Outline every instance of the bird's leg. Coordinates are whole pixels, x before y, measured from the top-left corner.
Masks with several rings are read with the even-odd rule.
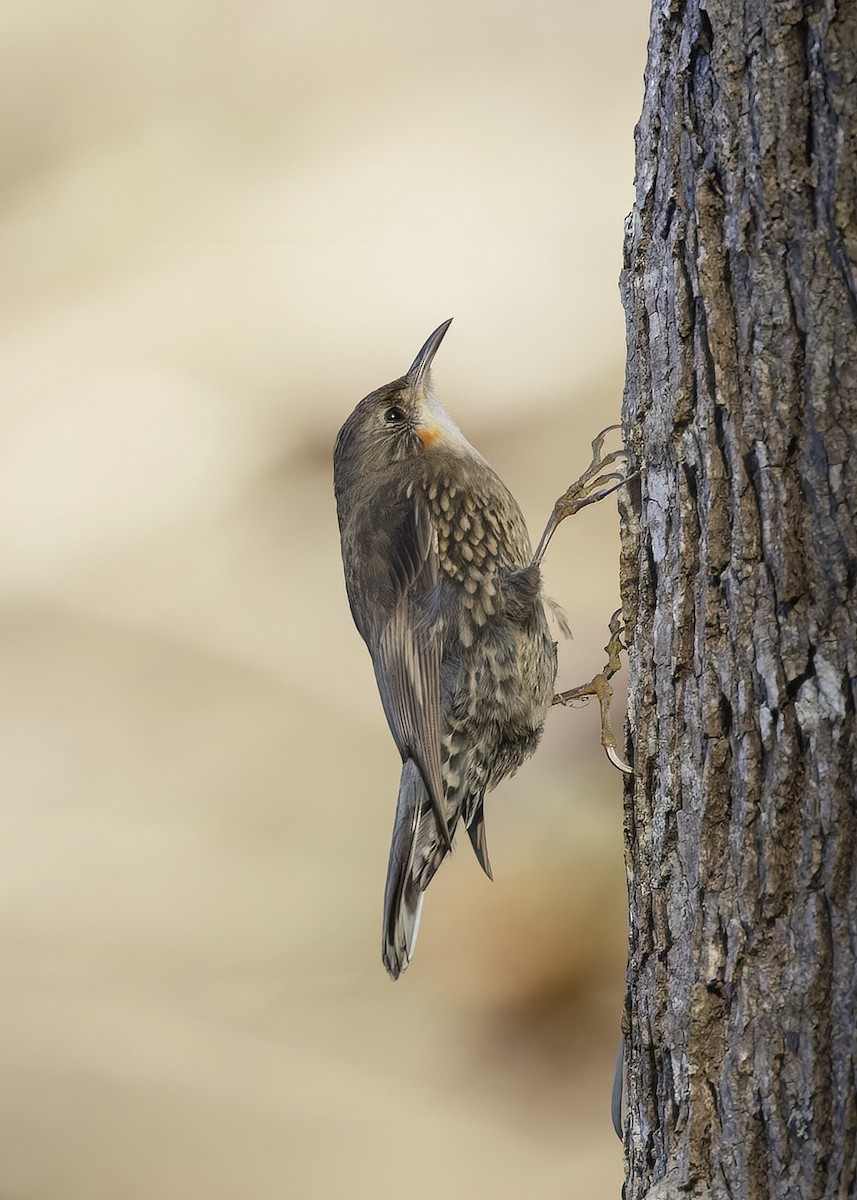
[[[540,565],[549,542],[559,524],[566,518],[586,506],[601,500],[621,486],[629,477],[627,473],[628,452],[623,449],[602,456],[603,444],[607,434],[619,428],[618,424],[612,425],[601,431],[592,442],[592,461],[582,475],[556,502],[533,559],[533,565]]]
[[[610,681],[620,668],[620,651],[625,648],[622,639],[623,626],[620,621],[620,609],[613,614],[609,624],[610,638],[605,648],[608,658],[605,668],[589,682],[576,688],[558,694],[553,697],[552,704],[568,705],[575,701],[595,696],[599,702],[601,718],[601,742],[611,763],[624,773],[633,774],[632,768],[622,760],[618,753],[616,739],[611,725],[609,709],[613,691]]]

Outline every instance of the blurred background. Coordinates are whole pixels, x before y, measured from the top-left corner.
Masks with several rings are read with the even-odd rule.
[[[381,900],[399,764],[344,597],[331,484],[334,433],[361,395],[405,371],[429,331],[455,317],[434,368],[435,386],[461,426],[514,491],[537,538],[555,498],[588,463],[593,434],[619,417],[625,333],[617,290],[623,218],[632,205],[632,131],[641,104],[647,11],[631,1],[372,0],[151,0],[143,8],[95,0],[8,0],[0,8],[0,732],[5,796],[0,811],[0,1197],[4,1200],[319,1200],[330,1197],[556,1198],[618,1195],[623,1164],[607,1111],[622,1000],[625,942],[620,777],[601,754],[596,710],[554,710],[539,754],[489,799],[488,830],[496,883],[485,880],[465,842],[430,888],[415,962],[395,986],[380,966]],[[575,638],[561,643],[561,685],[573,687],[601,668],[608,617],[618,605],[616,508],[613,499],[565,524],[550,548],[546,589],[565,607]]]

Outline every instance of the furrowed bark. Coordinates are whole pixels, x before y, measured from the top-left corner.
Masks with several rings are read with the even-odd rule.
[[[857,551],[857,5],[747,0],[746,4],[676,2],[654,5],[643,112],[637,131],[637,200],[627,228],[622,289],[629,335],[623,430],[641,477],[623,508],[622,587],[630,655],[629,748],[636,773],[626,796],[626,852],[630,907],[627,1027],[628,1114],[625,1135],[628,1200],[704,1197],[815,1200],[857,1196]]]

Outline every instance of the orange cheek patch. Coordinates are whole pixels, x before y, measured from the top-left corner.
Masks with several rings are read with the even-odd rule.
[[[439,426],[435,424],[431,424],[416,430],[416,434],[423,446],[426,450],[431,449],[438,441],[442,436],[442,432]]]

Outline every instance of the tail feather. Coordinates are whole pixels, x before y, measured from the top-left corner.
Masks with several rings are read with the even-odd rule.
[[[483,870],[489,879],[493,881],[493,875],[490,863],[484,821],[483,803],[484,798],[480,796],[473,813],[467,825],[467,829],[474,852]]]
[[[429,795],[418,767],[412,760],[407,760],[403,767],[395,816],[385,891],[382,954],[384,964],[392,979],[397,979],[410,963],[416,942],[425,888],[448,851],[446,839],[441,838]]]

